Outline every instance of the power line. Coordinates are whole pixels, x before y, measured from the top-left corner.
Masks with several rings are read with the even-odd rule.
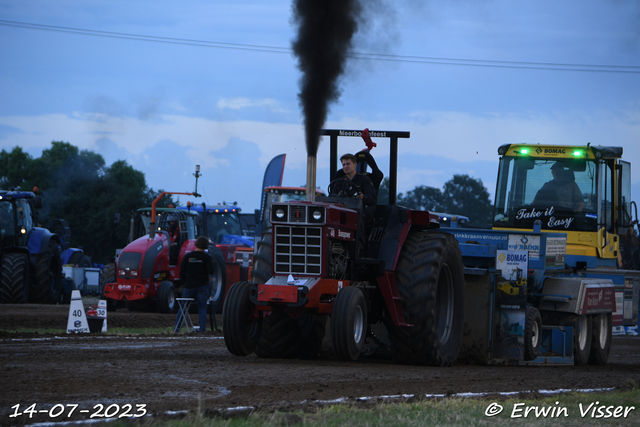
[[[243,44],[219,42],[174,38],[143,35],[135,34],[111,32],[76,28],[44,25],[11,21],[0,20],[0,25],[41,30],[95,36],[120,39],[136,40],[163,43],[222,48],[244,50],[249,50],[280,53],[292,53],[291,49],[271,46],[267,46]]]
[[[611,73],[640,74],[640,66],[609,65],[563,63],[508,61],[471,59],[397,55],[359,52],[351,52],[348,56],[352,58],[365,60],[445,65],[539,70],[562,71],[573,71]],[[69,27],[55,26],[12,21],[0,20],[0,25],[13,27],[76,34],[110,38],[172,44],[264,52],[293,54],[293,49],[285,47],[234,43],[187,39],[93,30]]]

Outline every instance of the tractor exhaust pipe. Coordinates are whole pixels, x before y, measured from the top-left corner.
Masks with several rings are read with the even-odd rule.
[[[306,191],[306,201],[315,202],[316,178],[316,165],[317,161],[316,156],[308,155],[307,160],[307,168]]]

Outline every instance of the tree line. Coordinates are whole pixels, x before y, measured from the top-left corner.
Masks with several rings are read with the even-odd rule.
[[[453,178],[445,183],[442,190],[432,187],[421,185],[405,193],[398,193],[396,204],[409,208],[456,215],[463,215],[469,218],[469,227],[488,228],[492,224],[493,208],[488,191],[480,179],[473,178],[468,175],[460,175],[456,174]],[[388,203],[389,181],[386,177],[381,184],[378,197],[379,203]]]
[[[101,155],[89,150],[81,150],[67,142],[53,141],[50,148],[43,150],[42,155],[36,159],[17,146],[9,151],[3,149],[0,153],[0,189],[20,188],[25,191],[31,191],[34,187],[38,188],[37,194],[43,197],[43,208],[38,211],[36,220],[40,226],[45,226],[50,219],[59,218],[66,220],[71,230],[70,247],[82,247],[94,263],[105,263],[113,261],[116,248],[123,248],[128,241],[131,214],[141,207],[148,207],[162,190],[154,190],[148,187],[143,173],[135,169],[124,160],[119,160],[108,166]],[[167,195],[158,206],[166,206],[175,202]]]
[[[43,196],[43,207],[38,213],[37,221],[42,227],[51,219],[58,218],[65,219],[71,230],[71,247],[82,247],[95,263],[112,262],[116,248],[123,248],[128,242],[131,215],[139,208],[148,207],[161,191],[148,188],[144,173],[135,169],[124,160],[119,160],[107,167],[103,156],[90,150],[81,150],[67,142],[53,141],[50,148],[43,150],[42,155],[36,159],[17,146],[10,151],[3,149],[0,153],[0,189],[20,188],[28,192],[38,186],[38,195]],[[469,216],[471,226],[486,227],[491,223],[492,209],[488,191],[480,180],[464,175],[455,175],[452,179],[446,182],[442,190],[426,186],[417,186],[413,190],[397,195],[397,204],[409,208]],[[380,186],[379,195],[380,203],[388,203],[389,181],[386,177]],[[167,195],[159,205],[165,207],[176,203]]]

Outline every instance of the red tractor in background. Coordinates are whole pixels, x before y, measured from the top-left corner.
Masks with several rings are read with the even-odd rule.
[[[396,361],[403,363],[449,366],[457,359],[463,332],[464,282],[462,258],[456,239],[439,229],[438,217],[427,212],[408,209],[395,205],[397,184],[397,138],[409,138],[409,132],[371,132],[371,136],[390,138],[389,205],[377,205],[369,224],[364,227],[364,210],[355,188],[336,196],[329,185],[329,197],[315,197],[315,158],[307,163],[307,200],[272,203],[269,213],[272,229],[257,246],[253,278],[268,278],[254,283],[244,281],[233,284],[223,308],[224,338],[228,349],[233,355],[244,356],[254,352],[261,357],[312,357],[318,354],[328,328],[333,352],[341,360],[356,360],[363,352],[367,337],[380,342]],[[338,164],[337,136],[362,136],[362,131],[326,130],[322,134],[330,136],[331,168]],[[374,325],[383,325],[384,338],[374,329]],[[366,165],[361,163],[360,172],[366,172]],[[336,172],[332,171],[331,180],[336,179]]]
[[[176,297],[181,294],[180,269],[182,260],[187,253],[195,250],[195,239],[200,235],[207,235],[207,221],[208,209],[194,209],[188,201],[186,209],[165,209],[158,215],[156,211],[156,204],[165,194],[176,194],[200,196],[196,193],[173,193],[163,192],[153,202],[150,216],[149,233],[129,243],[120,253],[116,261],[115,280],[104,284],[103,294],[114,308],[113,302],[124,301],[128,309],[133,310],[145,309],[152,304],[160,313],[171,313],[177,310]],[[210,290],[211,294],[210,301],[214,310],[221,311],[228,279],[232,283],[249,278],[251,257],[243,257],[245,252],[251,253],[252,249],[244,244],[216,244],[210,239],[208,252],[213,258],[215,271]],[[210,214],[217,214],[216,209],[212,209]],[[174,221],[178,227],[171,226]]]

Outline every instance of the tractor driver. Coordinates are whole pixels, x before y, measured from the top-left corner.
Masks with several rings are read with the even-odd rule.
[[[554,180],[546,182],[543,186],[537,193],[531,205],[538,206],[546,203],[561,209],[565,209],[576,212],[581,212],[585,204],[583,198],[581,190],[575,181],[575,176],[573,171],[565,168],[564,164],[560,162],[556,162],[550,168]]]
[[[168,229],[170,240],[170,245],[172,246],[177,244],[179,239],[180,231],[178,223],[178,220],[175,214],[171,214],[168,219],[169,229]]]
[[[373,221],[373,214],[377,205],[377,192],[371,180],[367,175],[357,172],[357,159],[355,155],[348,153],[339,158],[342,164],[342,170],[337,173],[338,178],[333,182],[329,192],[332,194],[343,194],[350,195],[354,191],[353,195],[363,201],[363,207],[364,221],[358,221],[357,228],[357,246],[356,255],[364,249],[365,245],[365,229],[370,226]]]
[[[170,255],[170,264],[174,265],[178,263],[177,262],[178,257],[180,248],[178,243],[180,239],[180,229],[177,216],[176,214],[170,214],[168,217],[168,222],[169,226],[168,229],[170,248],[169,247]]]
[[[355,155],[348,153],[343,155],[340,159],[342,166],[343,177],[334,181],[330,192],[334,194],[348,193],[354,189],[358,192],[353,195],[361,199],[365,208],[370,207],[375,207],[377,204],[377,194],[374,186],[370,178],[366,175],[357,173],[357,159]]]

